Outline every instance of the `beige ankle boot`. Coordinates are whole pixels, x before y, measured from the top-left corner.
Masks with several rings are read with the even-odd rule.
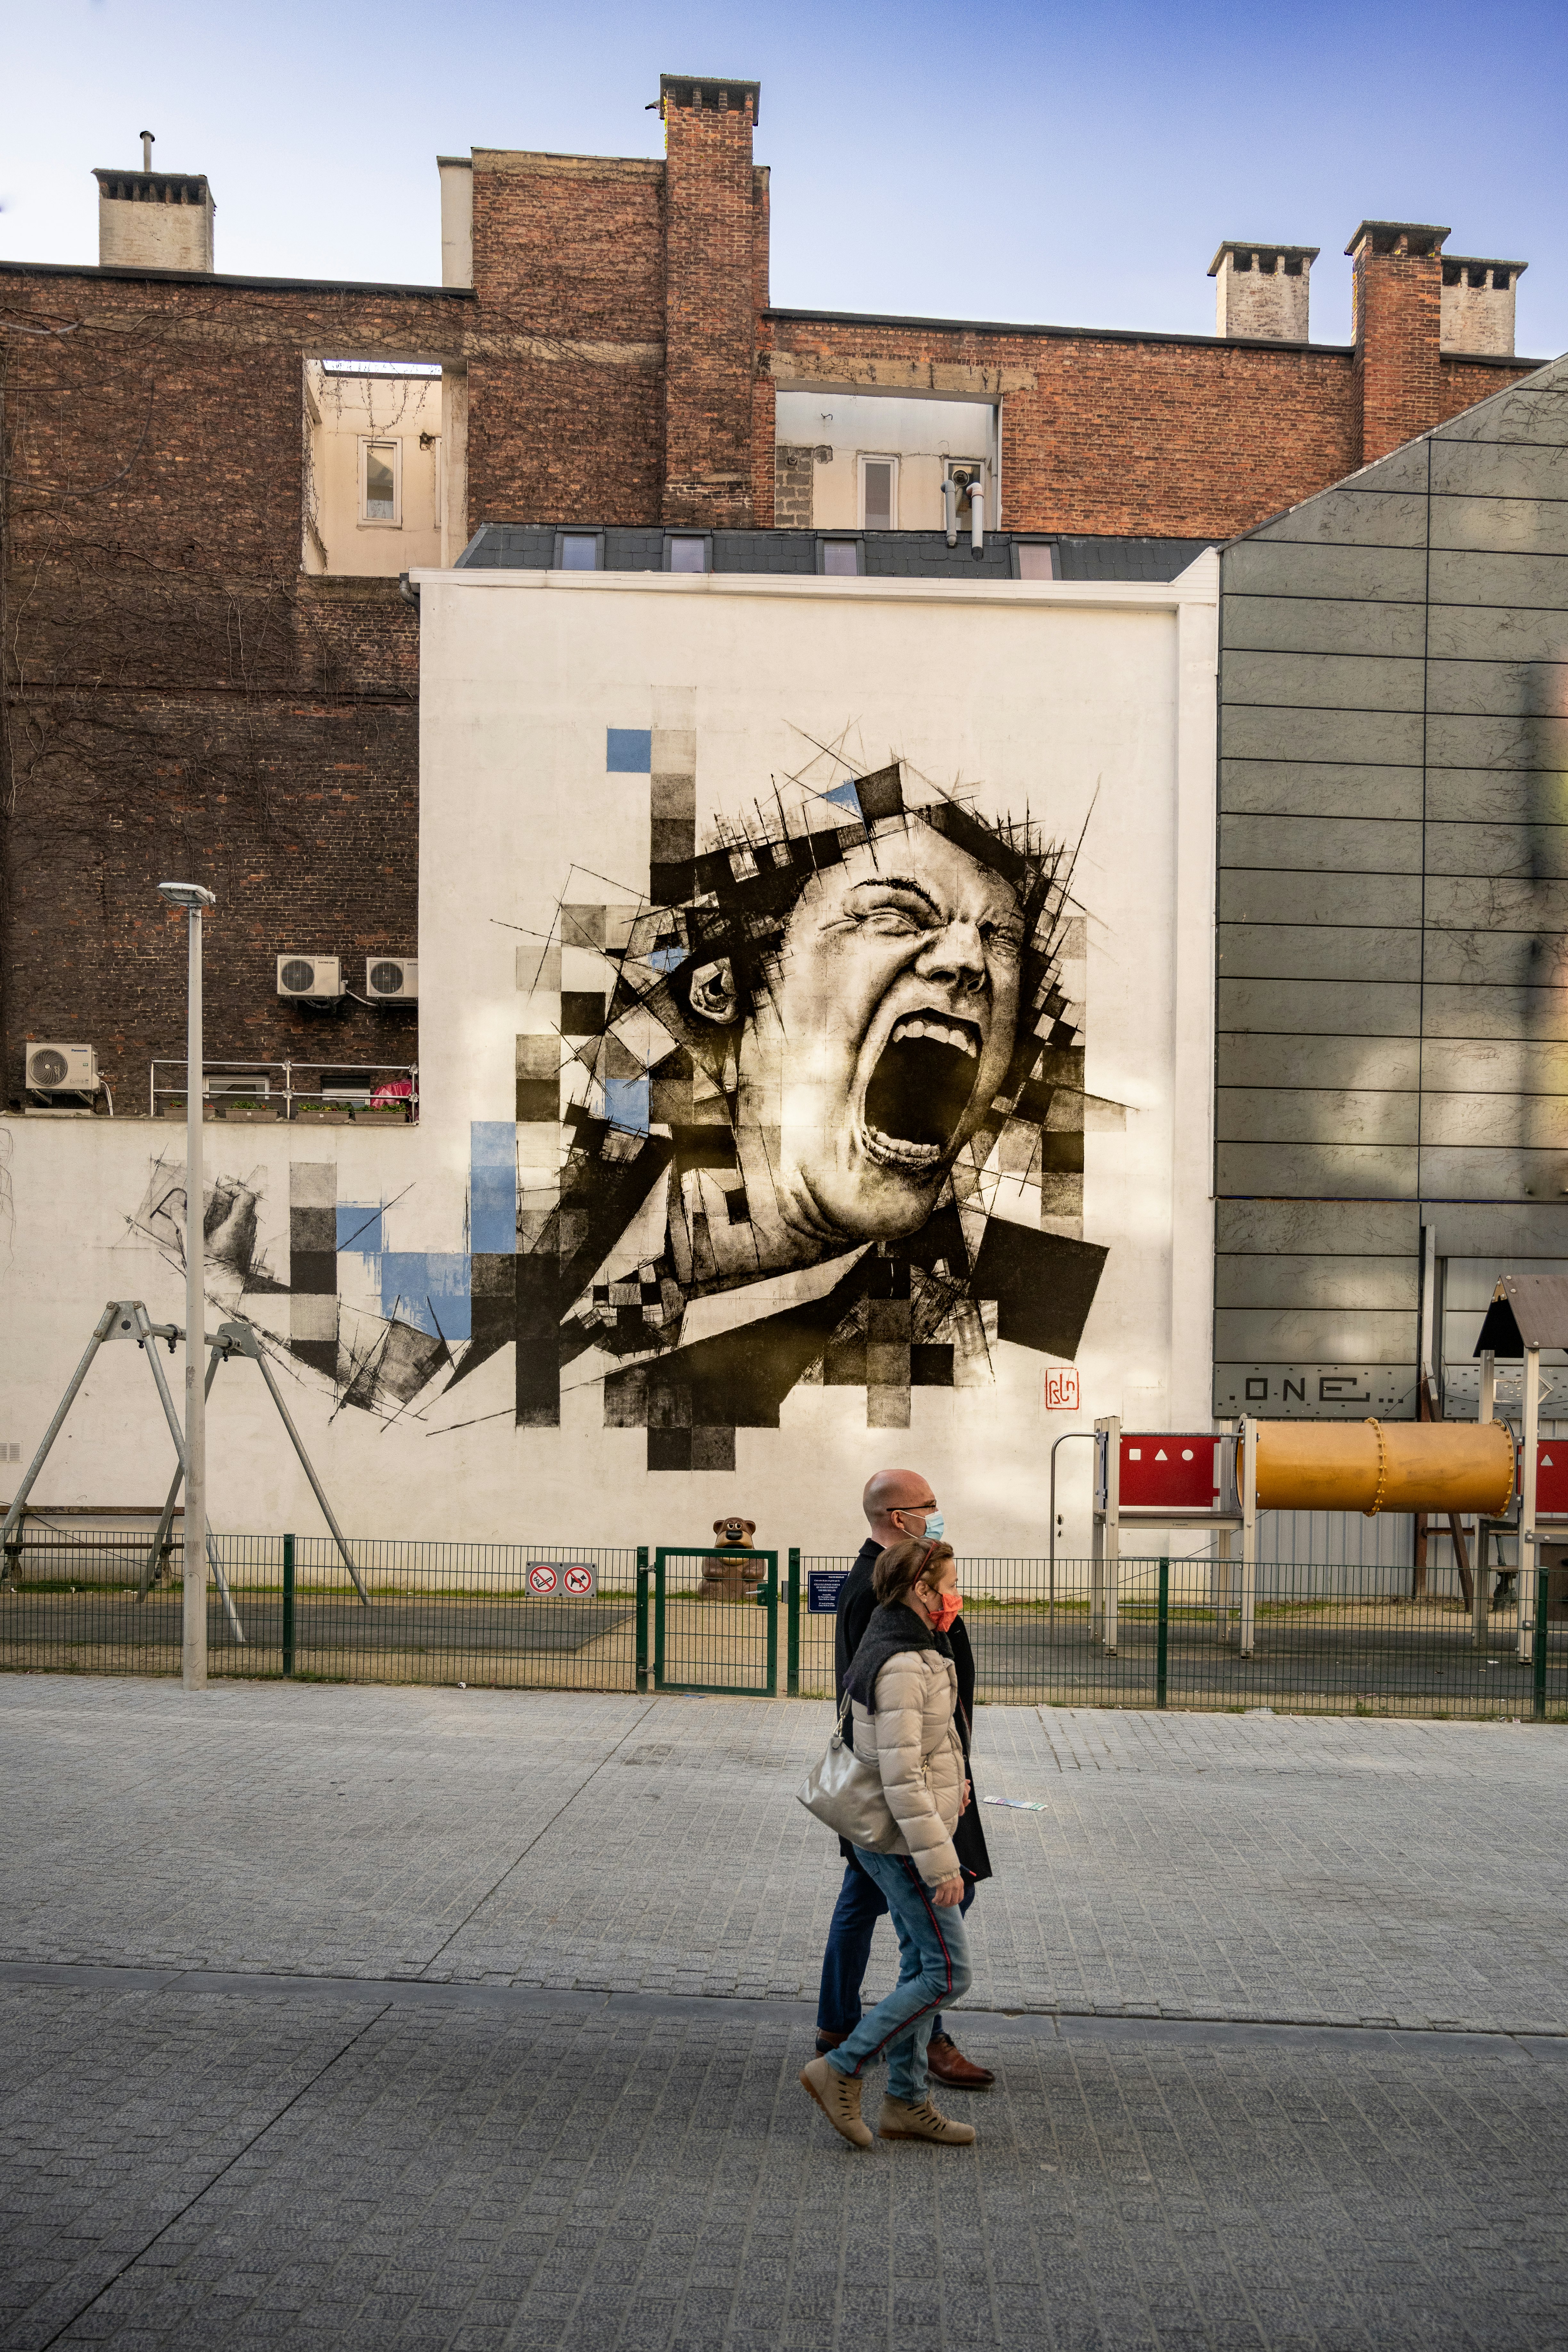
[[[888,2093],[883,2099],[878,2127],[878,2136],[885,2139],[920,2139],[957,2146],[973,2144],[976,2133],[972,2126],[948,2119],[938,2111],[928,2095],[920,2105],[910,2105]]]
[[[843,2137],[858,2147],[870,2147],[873,2135],[861,2117],[861,2080],[847,2077],[828,2063],[826,2057],[817,2056],[803,2069],[798,2079]]]

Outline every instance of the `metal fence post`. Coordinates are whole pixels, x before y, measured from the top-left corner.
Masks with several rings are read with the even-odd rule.
[[[1547,1622],[1550,1580],[1550,1570],[1543,1566],[1536,1571],[1536,1595],[1533,1636],[1533,1720],[1544,1722],[1546,1715],[1547,1665]],[[1520,1582],[1522,1590],[1523,1577],[1521,1572]]]
[[[766,1635],[766,1695],[771,1697],[777,1696],[779,1584],[777,1556],[775,1552],[770,1558],[765,1586],[767,1614]]]
[[[648,1686],[648,1548],[639,1547],[637,1553],[636,1653],[635,1664],[635,1684],[637,1693],[646,1693]]]
[[[1167,1557],[1159,1560],[1158,1576],[1156,1677],[1156,1707],[1162,1709],[1166,1708],[1167,1697],[1170,1563]]]
[[[788,1614],[786,1620],[786,1696],[796,1696],[799,1692],[799,1664],[801,1555],[799,1548],[790,1548],[787,1554],[788,1578],[785,1598]]]
[[[293,1675],[295,1648],[295,1538],[291,1533],[283,1536],[282,1601],[282,1674],[286,1678]]]

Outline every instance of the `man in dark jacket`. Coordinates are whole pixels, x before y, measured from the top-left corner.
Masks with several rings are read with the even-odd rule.
[[[871,1532],[836,1596],[836,1682],[841,1696],[846,1675],[876,1607],[871,1573],[882,1549],[907,1538],[942,1536],[936,1498],[928,1481],[913,1471],[888,1470],[874,1475],[865,1488],[862,1504]],[[846,1869],[825,1952],[819,1997],[816,2045],[819,2055],[840,2043],[860,2021],[860,1992],[876,1923],[888,1907],[876,1884],[859,1866],[850,1843],[839,1839]],[[990,2088],[994,2074],[962,2057],[939,2016],[933,2023],[928,2054],[930,2074],[949,2088]],[[972,1904],[979,1880],[992,1874],[983,1831],[973,1801],[960,1818],[953,1841],[964,1879],[963,1911]],[[959,1728],[968,1768],[975,1678],[973,1651],[961,1616],[948,1630],[958,1681]]]

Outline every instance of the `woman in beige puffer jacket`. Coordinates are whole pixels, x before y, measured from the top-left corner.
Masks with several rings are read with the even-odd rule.
[[[878,2137],[969,2144],[975,2131],[940,2114],[929,2096],[927,2050],[934,2016],[969,1987],[970,1967],[962,1904],[963,1876],[952,1838],[970,1795],[956,1724],[957,1676],[945,1631],[963,1605],[950,1546],[907,1539],[882,1551],[873,1573],[879,1606],[851,1661],[844,1686],[852,1700],[855,1758],[876,1768],[898,1834],[885,1852],[856,1845],[856,1861],[883,1893],[899,1938],[901,1969],[898,1985],[838,2045],[811,2061],[799,2078],[844,2138],[868,2147],[873,2136],[860,2116],[861,2070],[877,2054],[887,2053],[889,2086],[879,2118]]]

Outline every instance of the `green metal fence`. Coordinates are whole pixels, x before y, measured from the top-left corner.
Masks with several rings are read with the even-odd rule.
[[[349,1547],[371,1600],[365,1607],[328,1537],[216,1537],[207,1612],[212,1675],[524,1687],[830,1696],[834,1686],[833,1589],[852,1556],[754,1554],[746,1571],[713,1573],[713,1546],[616,1547],[352,1540]],[[1479,1643],[1458,1599],[1341,1589],[1310,1562],[1260,1570],[1251,1654],[1242,1654],[1237,1584],[1215,1590],[1208,1561],[1121,1559],[1114,1649],[1090,1613],[1089,1562],[1058,1560],[1054,1587],[1047,1560],[963,1558],[958,1562],[982,1701],[1568,1720],[1568,1605],[1552,1594],[1547,1570],[1526,1578],[1523,1655],[1516,1605],[1496,1609]],[[0,1670],[178,1674],[183,1601],[178,1549],[166,1554],[143,1598],[148,1537],[62,1535],[32,1525],[5,1558],[0,1592]]]

